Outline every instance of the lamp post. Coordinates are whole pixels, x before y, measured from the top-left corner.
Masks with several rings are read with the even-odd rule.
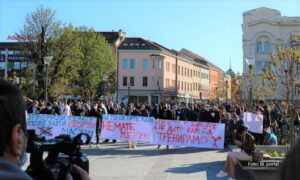
[[[226,95],[226,104],[228,101],[228,80],[225,81]]]
[[[249,72],[249,108],[253,109],[252,108],[252,103],[253,97],[252,99],[253,91],[253,68],[255,61],[255,59],[253,58],[246,58],[246,62],[248,66]]]
[[[48,83],[48,66],[49,66],[51,61],[53,57],[54,56],[47,56],[43,58],[46,69],[46,73],[45,86],[45,103],[49,102],[48,101],[48,93],[47,89]]]
[[[129,104],[129,100],[130,90],[130,84],[128,87],[128,102]]]

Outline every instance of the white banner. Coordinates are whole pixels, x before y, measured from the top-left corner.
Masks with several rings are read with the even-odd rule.
[[[249,128],[248,129],[250,132],[262,134],[263,132],[263,115],[249,112],[244,112],[244,125]]]
[[[43,136],[47,139],[52,139],[59,135],[63,134],[67,134],[71,136],[72,137],[74,137],[80,133],[86,133],[90,135],[91,137],[91,142],[95,142],[96,119],[96,118],[80,116],[70,116],[56,115],[34,114],[28,114],[27,125],[27,129],[33,129],[35,130],[37,135],[42,136]]]
[[[154,144],[167,145],[179,146],[194,147],[210,148],[217,149],[224,149],[224,139],[225,125],[220,123],[197,122],[187,121],[160,120],[156,120],[154,127]]]
[[[103,117],[101,133],[101,138],[107,139],[111,139],[126,140],[131,141],[152,142],[153,140],[153,132],[154,118],[152,117],[129,116],[121,115],[114,115],[104,114]]]

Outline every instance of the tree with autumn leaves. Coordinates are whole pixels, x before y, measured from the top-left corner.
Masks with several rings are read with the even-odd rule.
[[[277,45],[275,51],[270,54],[270,64],[263,72],[263,79],[268,85],[270,91],[271,91],[270,95],[275,95],[279,98],[283,100],[286,107],[285,108],[287,111],[287,117],[289,117],[289,126],[294,127],[294,120],[298,117],[298,113],[297,113],[300,108],[299,99],[299,94],[297,93],[300,87],[300,53],[299,44],[298,44],[300,40],[299,36],[295,36],[291,35],[290,42],[290,46],[285,48],[281,48],[281,46]],[[290,141],[292,144],[294,141],[294,128],[290,128],[292,129],[289,131]],[[295,98],[298,96],[298,99]]]

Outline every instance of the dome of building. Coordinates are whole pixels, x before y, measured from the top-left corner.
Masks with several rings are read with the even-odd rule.
[[[235,75],[234,71],[230,68],[227,72],[226,70],[226,74],[231,76],[231,78],[235,78],[236,75]]]

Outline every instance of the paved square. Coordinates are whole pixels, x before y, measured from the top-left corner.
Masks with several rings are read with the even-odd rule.
[[[134,179],[135,180],[151,179],[174,180],[178,179],[183,180],[187,179],[210,180],[218,179],[223,180],[229,178],[216,178],[215,176],[223,166],[226,158],[227,151],[196,148],[171,147],[168,151],[164,145],[159,150],[154,144],[139,143],[137,148],[133,149],[128,149],[126,142],[118,142],[118,144],[101,144],[100,148],[96,147],[91,148],[87,147],[83,147],[83,152],[88,155],[90,162],[90,175],[92,179],[110,180],[111,179],[130,180]],[[238,168],[237,179],[252,180],[251,176],[246,172]]]

